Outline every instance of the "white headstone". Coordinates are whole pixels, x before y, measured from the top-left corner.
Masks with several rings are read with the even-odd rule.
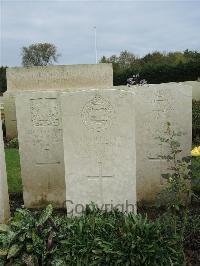
[[[129,211],[136,210],[136,159],[134,109],[134,95],[130,92],[112,88],[103,90],[98,89],[73,92],[67,92],[61,93],[61,100],[63,124],[64,157],[65,167],[66,191],[66,205],[69,213],[77,214],[83,210],[83,206],[92,202],[96,203],[100,208],[107,209],[118,208],[124,211]]]
[[[57,207],[62,207],[65,200],[65,188],[63,152],[62,129],[60,106],[58,98],[59,92],[49,92],[27,92],[21,93],[16,96],[16,105],[17,119],[18,133],[21,167],[21,172],[23,184],[23,193],[25,206],[30,208],[37,207],[42,207],[50,203]]]
[[[37,90],[43,91],[45,90],[49,91],[60,90],[67,90],[73,88],[78,88],[85,87],[90,88],[106,86],[108,87],[113,85],[113,71],[112,64],[104,64],[94,64],[72,65],[60,65],[42,66],[26,67],[24,68],[20,67],[6,68],[7,82],[7,86],[8,92],[26,91]]]
[[[6,128],[6,136],[8,140],[10,140],[14,138],[17,138],[17,126],[16,115],[15,98],[15,94],[17,93],[13,93],[5,92],[3,97],[4,105],[5,122]]]
[[[0,119],[0,223],[4,223],[7,222],[10,216],[9,198],[8,193],[8,188],[7,179],[6,168],[5,159],[4,146],[3,137],[2,126],[2,122]]]
[[[152,84],[139,87],[134,87],[134,91],[136,94],[136,131],[137,163],[137,195],[139,201],[143,200],[149,202],[153,201],[155,197],[165,184],[164,183],[161,174],[170,172],[167,168],[170,166],[166,162],[166,160],[159,159],[159,155],[166,155],[168,151],[167,146],[161,145],[157,137],[167,136],[163,133],[167,130],[167,122],[171,123],[171,128],[177,132],[181,131],[184,134],[179,139],[182,151],[182,156],[189,156],[190,154],[192,142],[192,88],[189,86],[185,86],[180,83],[169,83],[167,84]]]

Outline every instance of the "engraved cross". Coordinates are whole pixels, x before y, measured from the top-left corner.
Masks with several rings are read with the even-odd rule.
[[[103,168],[102,166],[102,162],[98,162],[99,174],[100,175],[92,176],[87,176],[88,180],[97,180],[100,182],[100,186],[101,200],[103,204],[103,180],[106,178],[114,178],[114,176],[112,175],[103,175],[102,168]]]

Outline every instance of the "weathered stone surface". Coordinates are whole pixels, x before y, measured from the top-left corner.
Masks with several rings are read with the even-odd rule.
[[[108,86],[113,86],[113,73],[112,64],[98,64],[90,65],[61,65],[42,67],[33,67],[23,68],[21,67],[7,68],[6,72],[7,78],[7,91],[4,95],[5,101],[6,126],[7,138],[10,139],[17,137],[17,125],[16,120],[15,101],[15,97],[16,93],[24,91],[41,91],[45,90],[50,91],[65,91],[69,89],[84,87],[91,88],[95,87]]]
[[[192,98],[193,100],[197,100],[200,101],[200,81],[187,81],[183,83],[183,84],[187,85],[192,86]]]
[[[15,101],[15,97],[16,93],[13,93],[5,92],[3,97],[4,107],[5,120],[6,130],[6,135],[7,139],[12,139],[17,137],[17,127],[16,114]]]
[[[0,119],[0,223],[6,223],[8,220],[10,216],[9,198],[8,193],[7,177],[6,170],[5,158],[4,147],[3,137],[2,126],[2,122]]]
[[[3,96],[0,96],[0,107],[1,117],[1,121],[4,117],[4,107]]]
[[[190,154],[192,139],[192,88],[189,86],[184,86],[183,84],[169,83],[170,84],[147,85],[140,87],[134,87],[133,89],[135,93],[136,105],[136,134],[137,174],[137,196],[139,201],[143,200],[150,202],[154,199],[156,195],[164,185],[161,175],[163,173],[168,173],[167,167],[169,166],[164,159],[162,160],[157,156],[167,154],[167,147],[160,145],[160,141],[156,137],[163,136],[166,130],[167,122],[170,122],[171,128],[178,132],[179,131],[185,134],[179,138],[179,141],[183,150],[182,155],[185,156],[189,156]]]
[[[71,88],[90,87],[113,86],[113,73],[112,64],[87,64],[85,65],[58,65],[42,67],[36,67],[20,68],[22,67],[7,68],[6,72],[7,78],[7,87],[9,92],[14,91],[47,90],[66,90]]]
[[[127,211],[131,211],[133,207],[136,211],[136,159],[134,111],[134,100],[132,92],[116,89],[107,89],[100,89],[61,93],[61,100],[63,124],[64,157],[65,165],[66,193],[66,203],[68,212],[74,211],[73,215],[79,213],[86,204],[93,202],[105,209],[109,209],[113,207],[117,207],[126,211],[126,204],[132,204],[132,206],[127,207]]]
[[[58,99],[59,92],[25,92],[23,93],[19,93],[16,97],[16,107],[17,117],[18,135],[20,150],[20,156],[23,185],[23,191],[25,206],[30,208],[35,207],[42,207],[51,202],[55,207],[62,207],[65,200],[65,187],[63,153],[62,128],[60,109],[60,105]]]

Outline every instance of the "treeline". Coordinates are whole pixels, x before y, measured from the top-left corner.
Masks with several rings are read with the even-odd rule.
[[[164,53],[156,52],[150,53],[141,58],[138,57],[131,53],[127,51],[122,51],[119,56],[113,55],[111,57],[107,57],[103,56],[100,61],[102,63],[112,63],[114,71],[114,85],[125,85],[128,78],[132,77],[133,74],[139,73],[141,79],[145,79],[148,83],[152,83],[154,84],[158,83],[173,82],[179,82],[191,80],[197,80],[200,75],[200,53],[196,51],[191,51],[187,50],[183,52],[176,52]]]
[[[128,78],[132,77],[135,74],[139,73],[141,79],[145,79],[149,83],[155,84],[157,83],[174,82],[178,82],[192,80],[197,80],[200,75],[200,53],[196,51],[185,50],[184,52],[176,52],[164,53],[156,52],[150,53],[141,58],[127,51],[122,51],[119,56],[115,55],[108,57],[103,56],[100,61],[100,63],[112,63],[114,72],[114,85],[125,85]],[[6,74],[6,67],[1,66],[0,69],[0,93],[4,93],[7,89]]]

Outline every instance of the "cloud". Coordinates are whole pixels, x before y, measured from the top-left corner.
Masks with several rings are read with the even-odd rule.
[[[4,65],[15,66],[21,64],[20,51],[21,47],[25,46],[38,42],[50,42],[55,44],[62,55],[58,63],[64,64],[95,63],[94,44],[94,32],[93,27],[97,26],[97,43],[99,56],[117,54],[126,49],[138,55],[142,56],[146,53],[156,50],[163,51],[170,51],[190,49],[200,50],[200,36],[198,36],[200,16],[200,3],[196,2],[179,2],[145,1],[141,2],[131,1],[49,1],[33,1],[29,0],[23,1],[12,1],[8,0],[2,2],[1,27],[2,32],[1,41],[1,60],[0,64]]]

